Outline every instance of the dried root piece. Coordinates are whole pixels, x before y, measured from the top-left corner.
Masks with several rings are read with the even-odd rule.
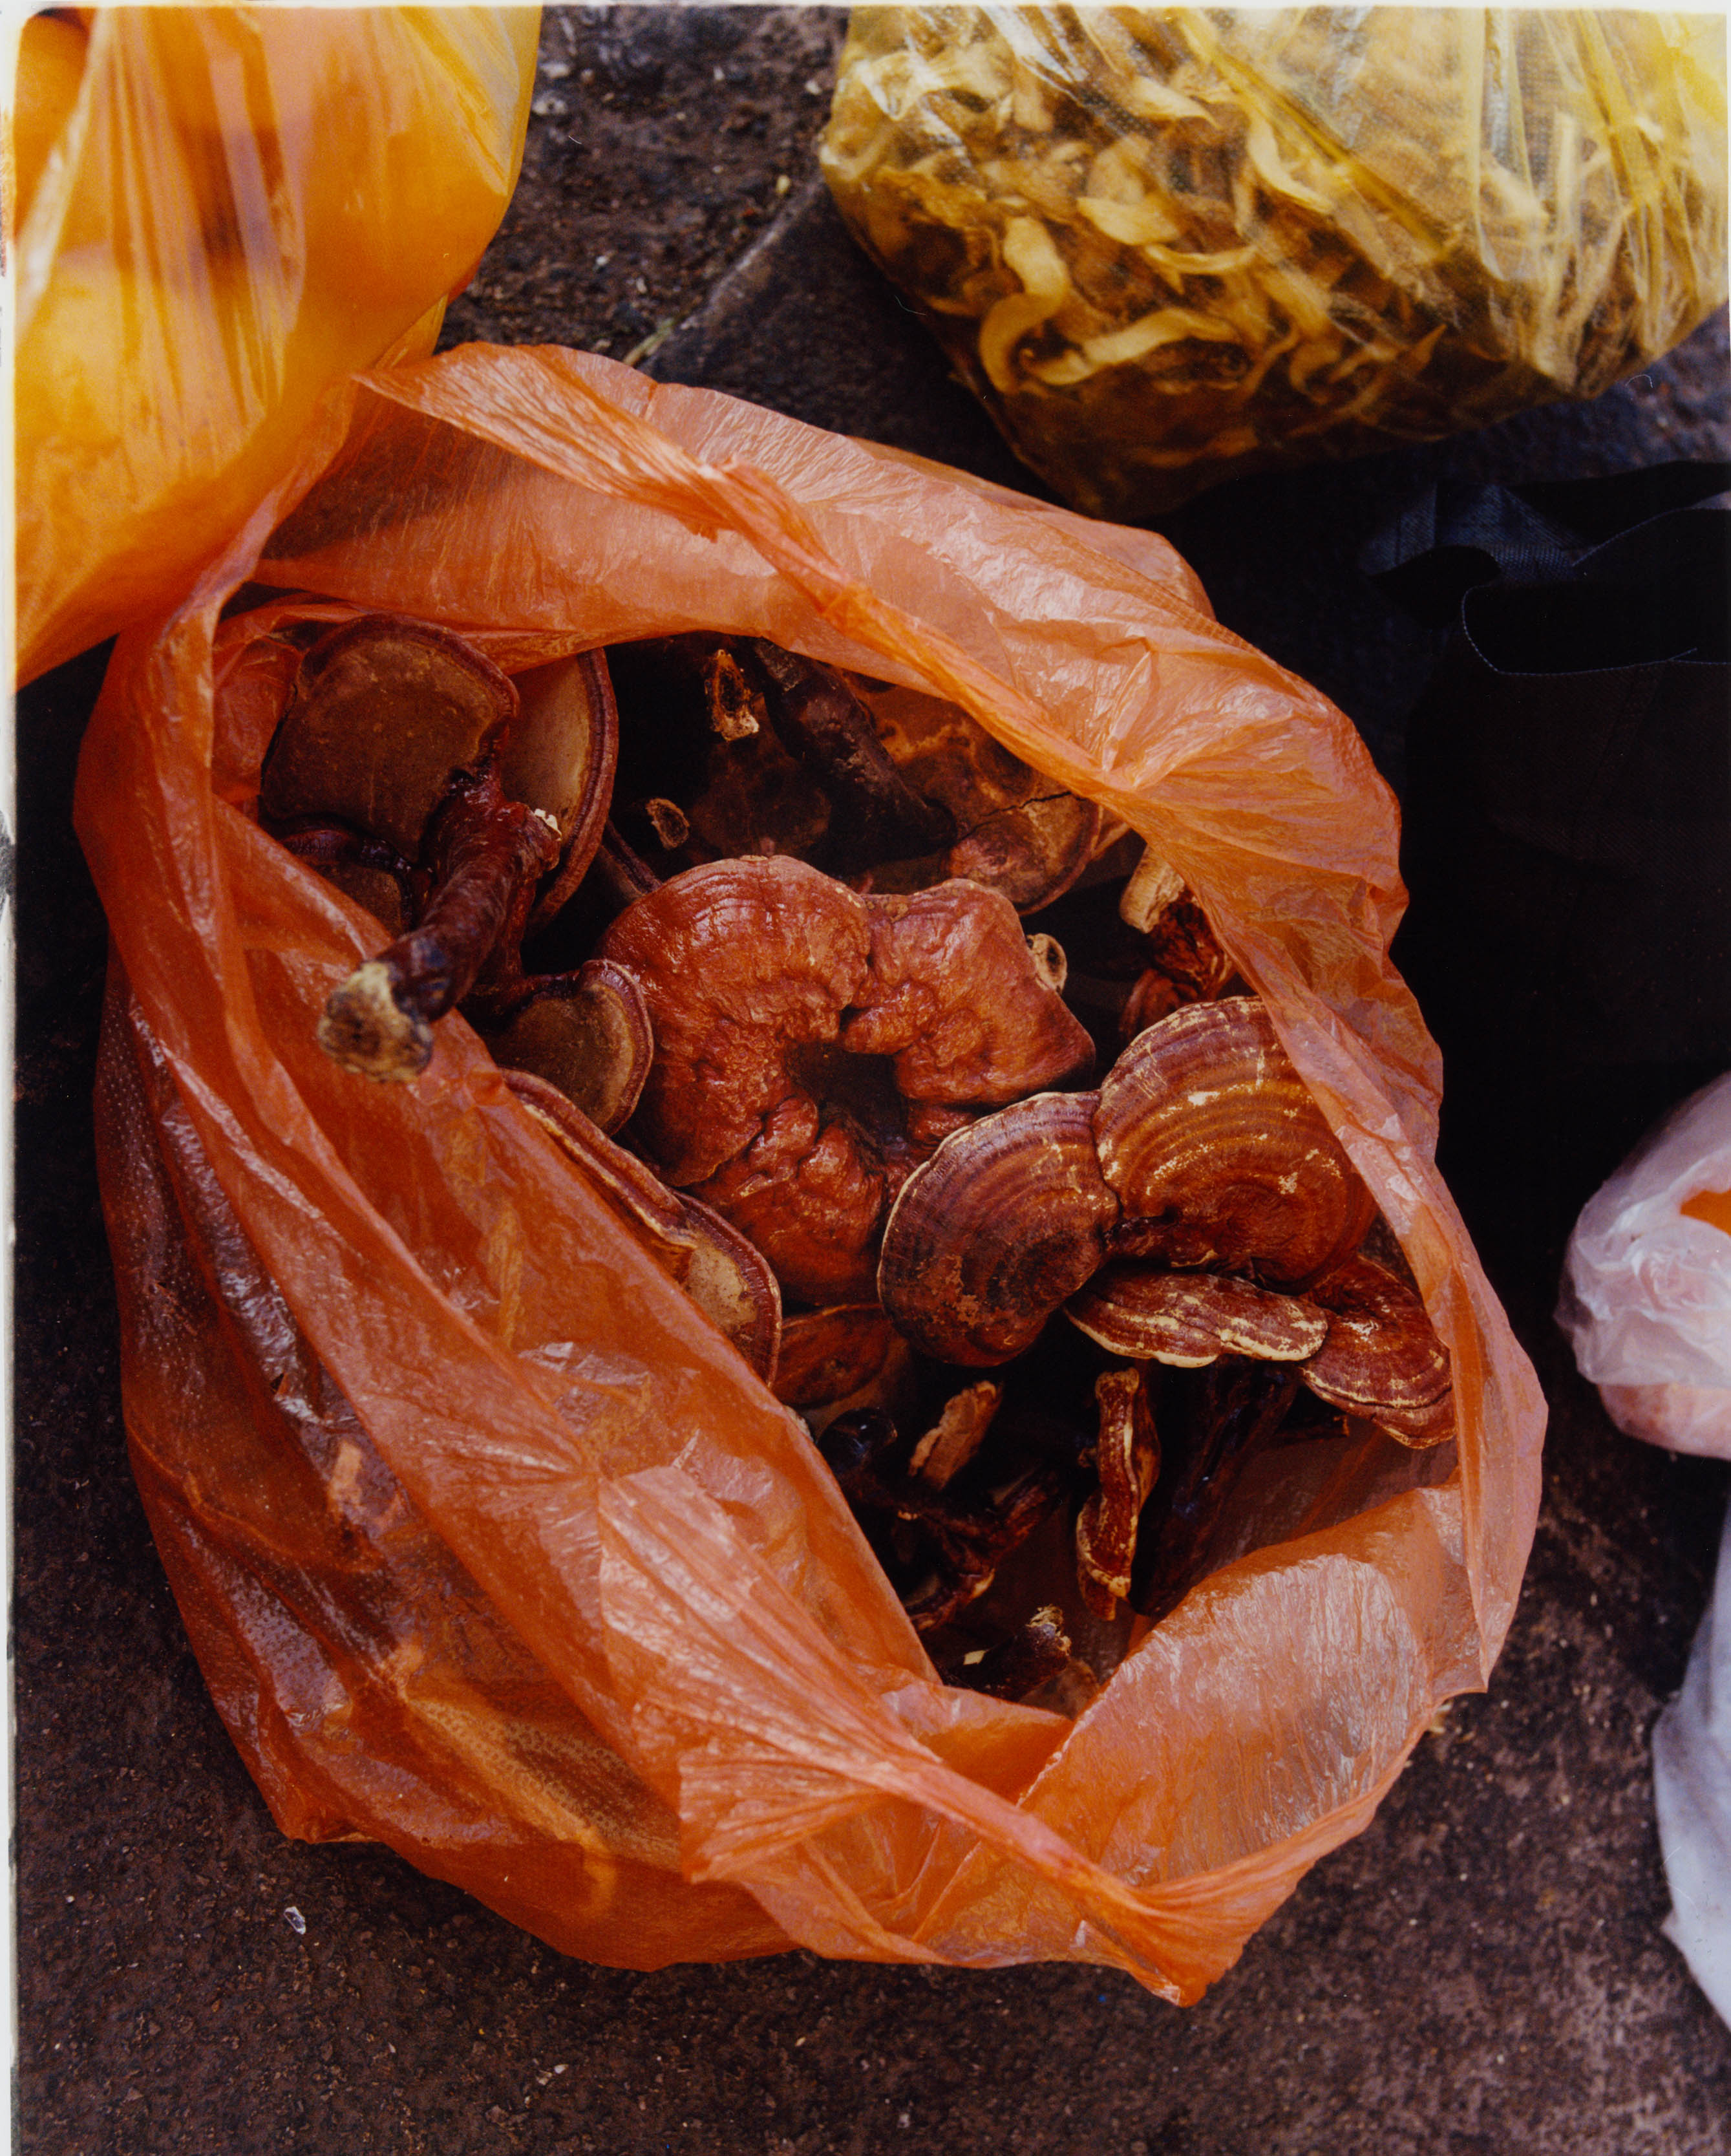
[[[990,1466],[979,1458],[942,1490],[908,1471],[912,1450],[889,1416],[870,1409],[837,1418],[823,1432],[819,1448],[887,1571],[917,1630],[931,1632],[948,1623],[990,1588],[1000,1565],[1062,1502],[1068,1477],[1050,1460],[1032,1456]]]
[[[1211,1548],[1221,1516],[1248,1463],[1280,1431],[1299,1384],[1295,1366],[1224,1358],[1195,1373],[1178,1373],[1163,1398],[1162,1417],[1168,1448],[1165,1466],[1140,1527],[1129,1599],[1134,1608],[1155,1622],[1170,1613],[1210,1568]]]
[[[1108,1623],[1116,1616],[1119,1602],[1129,1595],[1139,1518],[1160,1471],[1160,1449],[1142,1370],[1133,1368],[1102,1373],[1094,1387],[1100,1419],[1093,1464],[1099,1486],[1081,1508],[1075,1530],[1078,1585],[1090,1612]]]

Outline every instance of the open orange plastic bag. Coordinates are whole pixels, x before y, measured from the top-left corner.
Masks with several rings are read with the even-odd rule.
[[[1363,1827],[1442,1699],[1483,1683],[1508,1626],[1535,1517],[1543,1404],[1432,1164],[1437,1060],[1385,949],[1401,906],[1395,806],[1349,723],[1319,696],[1221,629],[1165,542],[1083,520],[908,458],[566,351],[473,347],[352,382],[325,401],[301,466],[178,613],[120,639],[82,757],[78,823],[112,923],[116,963],[99,1086],[105,1190],[121,1294],[126,1418],[139,1481],[188,1628],[228,1725],[286,1831],[380,1839],[566,1951],[629,1966],[808,1947],[828,1955],[972,1964],[1064,1958],[1118,1966],[1173,2000],[1194,1999],[1317,1857]],[[594,1188],[515,1103],[476,1038],[454,1017],[414,1086],[370,1087],[323,1059],[313,1032],[325,993],[378,940],[377,927],[263,834],[247,812],[292,657],[270,630],[314,608],[397,609],[456,627],[510,670],[611,641],[708,626],[752,635],[961,701],[1017,753],[1131,821],[1193,887],[1399,1235],[1455,1366],[1458,1460],[1372,1446],[1313,1486],[1274,1491],[1242,1552],[1143,1639],[1077,1722],[942,1686],[804,1430],[636,1246]],[[302,596],[219,618],[243,578]]]
[[[129,7],[37,15],[23,23],[8,157],[7,235],[14,264],[18,679],[24,682],[126,625],[166,610],[288,468],[320,392],[355,368],[432,351],[448,295],[466,281],[499,223],[516,182],[534,79],[538,8]]]

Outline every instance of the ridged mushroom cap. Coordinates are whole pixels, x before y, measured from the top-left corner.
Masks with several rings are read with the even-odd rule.
[[[1050,1316],[1105,1260],[1107,1231],[1118,1215],[1118,1202],[1101,1176],[1091,1134],[1094,1094],[1047,1094],[1013,1104],[953,1135],[904,1184],[886,1226],[878,1276],[878,1297],[897,1326],[919,1351],[965,1366],[991,1366],[1009,1360],[1033,1342]]]
[[[1319,1397],[1355,1414],[1365,1416],[1404,1443],[1421,1447],[1440,1442],[1454,1430],[1450,1359],[1416,1292],[1390,1270],[1366,1256],[1352,1257],[1310,1290],[1308,1298],[1329,1314],[1328,1340],[1303,1368],[1304,1381]]]
[[[1138,1035],[1103,1081],[1094,1129],[1103,1173],[1124,1206],[1114,1250],[1174,1267],[1243,1273],[1268,1285],[1299,1287],[1337,1265],[1360,1241],[1375,1216],[1375,1203],[1281,1045],[1259,999],[1237,998],[1185,1007]]]
[[[1079,1329],[1109,1352],[1133,1359],[1199,1368],[1228,1353],[1261,1360],[1303,1361],[1320,1349],[1329,1332],[1329,1319],[1306,1298],[1269,1291],[1235,1276],[1191,1272],[1160,1272],[1128,1262],[1106,1265],[1065,1306],[1066,1314]]]

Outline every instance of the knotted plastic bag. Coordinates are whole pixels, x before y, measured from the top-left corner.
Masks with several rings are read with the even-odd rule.
[[[466,281],[500,220],[517,178],[533,82],[538,9],[123,7],[40,16],[23,24],[8,227],[14,261],[18,680],[25,681],[136,620],[160,615],[287,470],[320,393],[357,367],[432,351],[447,295]]]
[[[1594,397],[1672,347],[1726,296],[1726,47],[1720,18],[1625,11],[1394,8],[1273,9],[868,7],[854,11],[822,157],[831,189],[858,239],[919,307],[1017,453],[1068,501],[1098,515],[1148,516],[1225,476],[1445,436],[1558,396]]]
[[[472,348],[359,379],[324,406],[302,464],[177,613],[119,642],[81,762],[77,821],[111,920],[115,962],[98,1098],[104,1188],[120,1291],[126,1421],[140,1486],[216,1702],[283,1827],[301,1835],[376,1837],[569,1952],[628,1966],[807,1947],[828,1955],[981,1965],[1059,1958],[1115,1965],[1174,2000],[1195,1999],[1319,1856],[1362,1828],[1443,1698],[1483,1684],[1508,1623],[1534,1520],[1543,1404],[1432,1165],[1437,1063],[1385,950],[1400,906],[1394,803],[1349,725],[1324,698],[1223,630],[1165,542],[1076,518],[932,465],[566,351]],[[586,646],[704,628],[753,636],[962,703],[1014,752],[1130,821],[1194,889],[1397,1232],[1455,1367],[1458,1454],[1365,1443],[1273,1489],[1230,1562],[1139,1641],[1079,1720],[942,1686],[804,1430],[643,1252],[581,1169],[523,1110],[458,1017],[413,1086],[374,1087],[337,1069],[313,1045],[324,997],[381,939],[378,927],[264,834],[247,812],[294,660],[284,624],[382,608],[443,621],[516,670]],[[284,596],[221,619],[243,578]]]

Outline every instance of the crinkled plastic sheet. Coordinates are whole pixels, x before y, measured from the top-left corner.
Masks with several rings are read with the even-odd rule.
[[[447,295],[462,286],[497,227],[517,180],[533,80],[540,10],[535,8],[125,7],[91,10],[82,74],[15,239],[18,679],[25,681],[122,628],[166,610],[288,469],[320,392],[357,367],[432,351]]]
[[[300,467],[177,614],[121,638],[80,763],[78,824],[110,915],[117,958],[102,1071],[104,1187],[121,1290],[127,1424],[141,1486],[216,1700],[281,1823],[301,1835],[376,1836],[564,1948],[635,1966],[806,1945],[829,1955],[981,1964],[1056,1958],[1116,1965],[1172,1999],[1194,1999],[1317,1857],[1363,1827],[1442,1698],[1483,1683],[1508,1623],[1535,1517],[1543,1404],[1432,1165],[1437,1057],[1385,950],[1400,909],[1395,806],[1349,723],[1318,694],[1221,629],[1168,546],[738,403],[565,351],[470,348],[362,379],[325,403]],[[308,608],[295,598],[218,622],[223,600],[248,577],[341,607],[406,609],[475,635],[509,670],[614,640],[704,627],[753,634],[962,702],[1013,750],[1129,819],[1194,887],[1398,1232],[1454,1363],[1461,1424],[1457,1466],[1441,1483],[1347,1475],[1303,1506],[1274,1495],[1261,1534],[1138,1645],[1078,1722],[942,1686],[803,1430],[639,1250],[580,1171],[515,1104],[476,1038],[453,1016],[415,1086],[369,1087],[330,1065],[312,1044],[323,997],[377,939],[376,927],[264,835],[245,812],[288,674],[270,625]]]
[[[1731,1073],[1674,1109],[1582,1209],[1567,1250],[1558,1316],[1582,1373],[1597,1386],[1611,1419],[1626,1433],[1676,1450],[1731,1458],[1731,1233],[1683,1209],[1705,1194],[1731,1192]]]
[[[1017,453],[1068,501],[1099,515],[1146,516],[1226,475],[1442,436],[1559,395],[1594,397],[1672,347],[1726,295],[1726,100],[1723,18],[1646,12],[1398,8],[1270,9],[873,7],[855,10],[822,155],[827,180],[857,239],[916,303]]]

